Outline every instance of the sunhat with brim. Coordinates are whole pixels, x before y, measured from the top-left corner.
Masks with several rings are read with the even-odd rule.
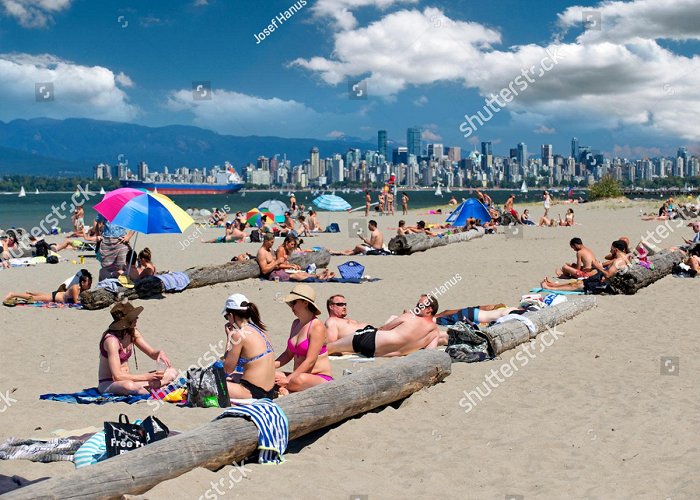
[[[247,310],[247,307],[242,306],[243,303],[249,303],[248,299],[242,294],[235,293],[229,296],[226,301],[222,314],[226,314],[228,310],[233,310],[242,311]]]
[[[129,328],[134,320],[138,318],[139,314],[145,309],[141,306],[135,308],[131,303],[128,302],[124,303],[119,303],[112,308],[110,312],[114,321],[108,327],[109,330],[123,330]]]
[[[287,303],[297,300],[302,300],[306,301],[310,305],[313,312],[317,315],[321,315],[321,310],[315,303],[316,294],[313,288],[308,285],[304,284],[297,284],[292,290],[290,294],[285,297],[284,301]]]

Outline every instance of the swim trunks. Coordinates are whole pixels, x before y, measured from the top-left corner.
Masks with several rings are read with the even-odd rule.
[[[575,274],[577,278],[588,278],[593,274],[590,274],[594,271],[590,270],[589,271],[579,270],[575,270]]]
[[[460,321],[464,322],[465,321],[474,324],[478,324],[479,308],[477,307],[467,307],[462,309],[457,313],[436,318],[436,324],[443,326],[450,326],[455,324]]]
[[[290,275],[285,270],[279,269],[270,273],[268,280],[274,281],[277,277],[280,282],[285,282],[290,281]]]
[[[377,329],[370,325],[357,330],[354,335],[352,341],[353,351],[368,357],[374,357],[376,340]]]

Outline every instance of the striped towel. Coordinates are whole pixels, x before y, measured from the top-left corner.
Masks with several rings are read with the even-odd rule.
[[[239,405],[229,408],[215,420],[227,417],[242,417],[253,422],[258,428],[258,445],[259,455],[258,462],[264,464],[284,462],[283,454],[287,448],[289,434],[287,417],[278,405],[268,399],[260,399],[249,405]]]
[[[0,445],[0,459],[8,460],[13,459],[24,459],[32,461],[46,463],[60,461],[73,461],[75,453],[87,439],[89,435],[54,439],[46,441],[40,440],[11,438]]]
[[[104,431],[99,431],[92,436],[75,452],[74,461],[76,468],[79,468],[99,462],[108,458]]]
[[[190,281],[189,277],[185,273],[181,272],[173,272],[165,274],[159,274],[155,276],[163,282],[165,291],[171,292],[176,291],[181,291],[185,289],[189,285]]]

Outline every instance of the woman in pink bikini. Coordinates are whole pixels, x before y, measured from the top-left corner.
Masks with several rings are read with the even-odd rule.
[[[290,392],[298,392],[316,385],[333,380],[331,373],[331,365],[328,357],[326,345],[327,332],[325,326],[317,317],[322,313],[315,303],[315,291],[308,284],[298,284],[284,300],[290,307],[297,318],[292,325],[285,352],[276,359],[275,368],[285,366],[289,361],[294,360],[294,367],[293,372],[289,373],[276,372],[276,383],[281,387],[285,387]]]
[[[157,389],[172,382],[177,377],[177,370],[171,366],[169,359],[163,351],[152,348],[145,340],[136,327],[137,319],[144,307],[134,307],[130,302],[116,304],[110,312],[114,321],[109,326],[102,336],[99,346],[100,358],[98,373],[98,392],[103,393],[109,393],[119,395],[130,395],[149,394],[151,389]],[[132,374],[129,370],[128,361],[134,353],[134,345],[150,358],[158,362],[159,366],[158,370],[143,374]]]

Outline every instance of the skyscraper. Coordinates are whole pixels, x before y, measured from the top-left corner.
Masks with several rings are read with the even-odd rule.
[[[578,161],[579,155],[579,143],[578,138],[574,137],[573,137],[571,141],[571,157]]]
[[[429,144],[427,153],[429,158],[439,160],[444,156],[444,149],[443,144]]]
[[[421,156],[422,149],[421,140],[421,129],[418,127],[412,127],[407,129],[407,147],[409,155],[413,154],[417,157]]]
[[[486,171],[491,168],[493,162],[492,145],[492,141],[487,141],[485,142],[481,142],[481,167],[482,171]]]
[[[313,147],[310,151],[310,171],[309,180],[314,180],[318,178],[321,174],[320,165],[320,155],[318,147]]]
[[[519,165],[524,173],[526,170],[528,165],[527,161],[528,159],[528,155],[527,148],[526,144],[521,142],[517,146],[517,160]]]
[[[447,155],[449,160],[453,162],[459,162],[461,159],[461,147],[453,146],[447,148]]]
[[[387,130],[378,130],[378,153],[384,156],[385,159],[388,158],[387,139]]]
[[[552,152],[552,144],[543,144],[541,147],[541,160],[543,166],[553,167],[554,163],[554,160]]]

